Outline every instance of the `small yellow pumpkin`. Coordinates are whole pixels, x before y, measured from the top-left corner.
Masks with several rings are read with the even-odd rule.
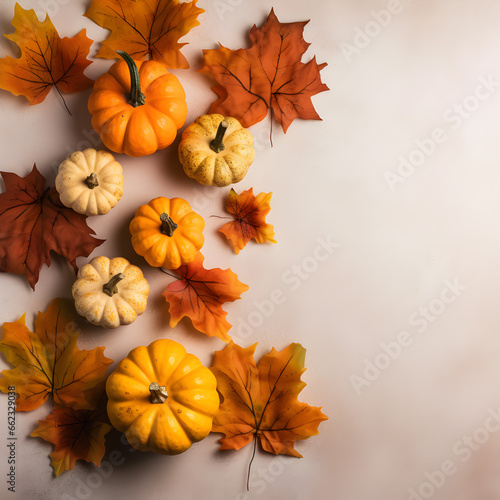
[[[132,245],[137,254],[143,256],[152,267],[164,267],[168,269],[176,269],[180,266],[192,262],[197,252],[204,244],[203,228],[205,224],[204,220],[200,215],[193,211],[190,205],[186,200],[179,198],[171,198],[159,197],[152,200],[147,204],[138,208],[129,226],[132,238]]]
[[[140,268],[131,264],[125,258],[117,257],[111,259],[101,256],[93,259],[78,270],[77,280],[73,283],[72,292],[77,312],[93,324],[102,326],[106,328],[115,328],[121,325],[127,325],[133,322],[137,317],[145,311],[150,288]]]
[[[178,151],[179,159],[187,175],[203,185],[214,185],[222,187],[242,180],[246,174],[255,157],[254,141],[252,135],[247,129],[243,128],[238,120],[231,117],[225,117],[219,114],[201,115],[184,130]]]
[[[219,406],[219,396],[216,389],[216,378],[209,369],[204,366],[196,356],[187,353],[182,345],[172,340],[162,339],[155,341],[148,346],[141,346],[134,349],[124,359],[119,362],[116,369],[107,379],[106,390],[108,398],[107,411],[111,423],[118,431],[123,432],[132,446],[139,450],[171,455],[182,453],[194,443],[204,439],[211,431],[213,418]]]
[[[60,164],[55,181],[55,186],[61,201],[66,207],[70,207],[78,213],[90,216],[105,214],[116,205],[123,195],[124,179],[121,166],[108,151],[97,151],[92,148],[74,152]]]

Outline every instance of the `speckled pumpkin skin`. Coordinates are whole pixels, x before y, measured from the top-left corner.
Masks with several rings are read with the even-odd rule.
[[[243,128],[237,119],[230,117],[225,117],[219,114],[201,115],[184,130],[179,147],[179,159],[186,174],[202,185],[214,185],[222,187],[241,181],[245,176],[255,157],[255,153],[253,137],[247,129]],[[223,139],[225,149],[219,153],[214,152],[210,147],[210,142],[215,138],[218,127],[222,120],[226,120],[229,124]]]

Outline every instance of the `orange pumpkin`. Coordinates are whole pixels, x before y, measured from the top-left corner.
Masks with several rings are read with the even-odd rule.
[[[190,205],[186,200],[179,198],[173,198],[157,197],[145,205],[139,206],[129,226],[132,238],[132,245],[136,253],[144,257],[150,266],[157,267],[164,267],[168,269],[176,269],[182,265],[192,262],[204,243],[203,231],[205,224],[204,220],[200,215],[193,211]]]
[[[123,51],[118,51],[124,60],[115,63],[108,72],[101,75],[95,82],[93,91],[89,97],[88,108],[92,115],[92,126],[99,134],[104,145],[113,152],[122,153],[135,157],[148,155],[171,144],[175,139],[179,128],[185,123],[187,109],[184,90],[176,76],[171,74],[164,65],[156,61],[135,61]]]

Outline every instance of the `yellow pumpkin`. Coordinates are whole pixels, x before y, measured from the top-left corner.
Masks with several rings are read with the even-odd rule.
[[[219,396],[216,389],[216,378],[209,369],[204,366],[196,356],[189,354],[181,344],[169,339],[159,339],[147,346],[141,346],[134,349],[124,359],[119,362],[115,371],[107,378],[106,389],[108,398],[107,411],[111,423],[118,431],[123,432],[132,446],[139,450],[171,455],[182,453],[194,443],[204,439],[211,431],[213,418],[219,406]]]
[[[198,250],[203,246],[204,240],[203,231],[205,223],[203,218],[193,210],[186,200],[179,198],[171,198],[159,197],[152,200],[147,204],[138,208],[129,226],[132,237],[132,245],[137,254],[143,256],[152,267],[164,267],[168,269],[176,269],[180,266],[192,262]]]
[[[242,180],[246,174],[255,157],[254,141],[252,135],[247,129],[243,128],[237,119],[230,117],[225,117],[219,114],[201,115],[184,130],[178,151],[179,159],[187,175],[203,185],[214,185],[222,187]]]
[[[77,278],[72,287],[72,294],[74,298],[76,311],[93,324],[102,326],[106,328],[114,328],[132,323],[137,317],[145,311],[150,288],[140,268],[131,264],[125,258],[117,257],[110,259],[103,256],[94,258],[79,269]]]

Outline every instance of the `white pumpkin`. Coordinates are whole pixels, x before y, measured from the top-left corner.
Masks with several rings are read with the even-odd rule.
[[[79,269],[77,279],[72,286],[72,292],[77,312],[93,324],[102,326],[106,328],[114,328],[132,323],[137,317],[145,311],[150,288],[140,268],[131,264],[125,258],[117,257],[110,259],[103,256],[94,258]]]
[[[83,151],[77,151],[73,153],[60,164],[55,182],[55,187],[59,194],[62,203],[79,213],[89,216],[105,214],[118,203],[123,194],[124,179],[121,166],[108,151],[100,151],[90,148]]]

